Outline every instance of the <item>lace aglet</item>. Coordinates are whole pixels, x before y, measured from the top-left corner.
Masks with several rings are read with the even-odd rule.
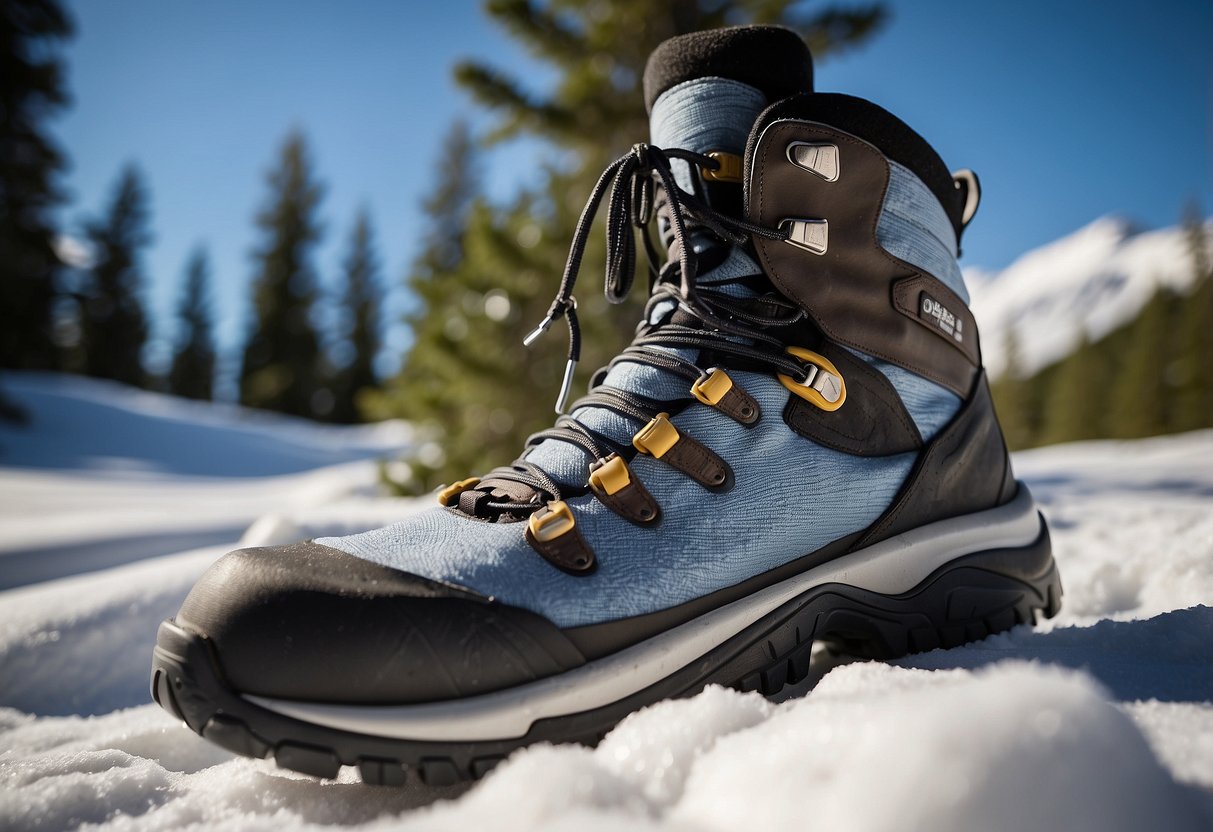
[[[577,360],[570,358],[567,362],[559,394],[556,402],[555,411],[558,414],[563,414],[566,406],[573,379],[575,369],[577,364]]]
[[[537,327],[524,337],[523,342],[524,346],[529,347],[542,335],[549,329],[554,319],[552,315],[547,315]]]

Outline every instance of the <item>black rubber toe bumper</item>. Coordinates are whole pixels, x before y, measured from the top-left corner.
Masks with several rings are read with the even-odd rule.
[[[586,660],[558,628],[536,613],[498,603],[467,590],[378,565],[331,548],[308,542],[286,546],[243,549],[224,556],[207,571],[187,597],[175,621],[182,627],[206,638],[223,675],[233,688],[249,694],[304,700],[370,704],[424,702],[466,697],[540,679],[581,665]]]

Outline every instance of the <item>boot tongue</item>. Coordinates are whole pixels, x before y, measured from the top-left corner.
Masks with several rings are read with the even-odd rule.
[[[666,40],[650,56],[644,75],[645,103],[650,115],[651,142],[658,147],[678,147],[705,154],[719,152],[742,157],[752,124],[768,103],[812,88],[812,62],[807,47],[796,33],[779,26],[729,27],[684,35]],[[685,161],[674,161],[677,183],[685,190],[698,193],[694,179],[699,175]],[[735,211],[740,212],[740,186],[734,185],[712,189],[736,200]],[[714,205],[719,210],[734,210],[734,205]]]
[[[663,148],[681,148],[704,154],[723,153],[738,157],[742,156],[751,127],[768,102],[761,91],[744,83],[720,77],[706,77],[686,81],[662,93],[654,104],[650,116],[650,135],[652,145]],[[693,193],[701,193],[702,175],[686,161],[675,159],[671,164],[677,183],[683,190]],[[721,182],[720,186],[740,191],[740,183]],[[710,190],[706,192],[710,200],[714,194]],[[722,204],[718,209],[727,210]]]
[[[750,132],[759,115],[770,102],[812,89],[812,60],[803,40],[789,29],[773,26],[727,28],[683,35],[663,42],[649,58],[644,77],[646,104],[649,114],[651,143],[661,148],[681,148],[703,154],[724,154],[735,166],[734,178],[708,177],[687,161],[674,159],[671,166],[679,188],[705,198],[716,210],[740,219],[743,209],[743,187],[740,181],[741,162]],[[743,288],[737,279],[762,272],[745,252],[721,243],[708,233],[694,233],[691,239],[701,266],[696,283],[701,288],[714,284],[735,297],[760,293],[770,288],[765,279],[747,281],[753,285]]]
[[[741,158],[751,127],[768,102],[761,91],[745,83],[726,78],[712,76],[686,80],[661,93],[650,108],[650,142],[660,148],[680,148],[703,154],[722,153]],[[741,291],[730,282],[761,271],[743,251],[720,241],[706,231],[692,231],[690,239],[700,266],[695,282],[700,288],[723,282],[734,287],[730,294],[753,294],[752,290]],[[699,169],[685,160],[673,159],[670,167],[681,190],[704,197],[717,211],[739,217],[742,212],[742,185],[738,182],[707,180]],[[673,310],[673,302],[654,310],[650,323]],[[671,260],[678,255],[671,250]]]

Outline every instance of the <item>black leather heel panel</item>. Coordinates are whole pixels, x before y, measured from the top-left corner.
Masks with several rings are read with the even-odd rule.
[[[401,704],[457,698],[529,682],[579,666],[585,659],[555,625],[533,612],[501,604],[469,591],[375,564],[311,541],[287,546],[243,549],[225,555],[206,572],[187,597],[176,619],[181,625],[210,639],[227,682],[240,693],[291,699],[356,704]]]
[[[973,393],[952,422],[927,446],[890,509],[876,522],[853,548],[859,549],[925,524],[999,506],[1013,499],[1016,489],[1010,470],[1010,460],[994,410],[984,370],[977,379]]]
[[[923,447],[922,437],[891,382],[878,370],[843,347],[825,341],[818,349],[821,354],[835,364],[845,381],[847,397],[842,407],[832,412],[824,411],[798,396],[790,394],[782,416],[789,427],[797,433],[821,445],[853,455],[868,457],[885,456],[917,450]]]

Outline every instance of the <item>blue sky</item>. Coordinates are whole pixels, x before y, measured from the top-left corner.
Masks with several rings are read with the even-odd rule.
[[[123,162],[136,161],[148,176],[155,240],[146,257],[147,299],[156,327],[152,356],[164,354],[186,257],[197,243],[210,249],[221,346],[229,360],[237,354],[247,323],[254,215],[265,197],[264,176],[283,137],[294,126],[306,131],[326,193],[321,211],[327,228],[316,266],[326,284],[336,279],[355,210],[365,204],[375,220],[385,283],[394,290],[388,315],[394,322],[408,301],[398,284],[418,244],[420,210],[443,133],[457,114],[483,126],[490,121],[453,83],[450,69],[459,58],[480,57],[523,75],[539,88],[552,77],[499,31],[471,0],[434,3],[305,0],[178,2],[155,0],[79,0],[69,3],[78,31],[65,53],[73,105],[53,126],[72,164],[64,180],[72,200],[63,213],[69,229],[100,209]],[[900,116],[935,145],[950,167],[973,167],[982,178],[986,199],[966,238],[964,263],[1000,269],[1022,253],[1111,212],[1154,226],[1174,224],[1185,199],[1198,198],[1207,215],[1213,205],[1213,52],[1213,3],[1190,0],[1085,3],[1029,0],[1017,4],[894,0],[890,25],[864,48],[819,65],[816,88],[868,97]],[[501,198],[526,181],[537,147],[527,143],[493,152],[485,161],[490,193]],[[407,333],[397,324],[389,333],[394,352],[407,345]]]

